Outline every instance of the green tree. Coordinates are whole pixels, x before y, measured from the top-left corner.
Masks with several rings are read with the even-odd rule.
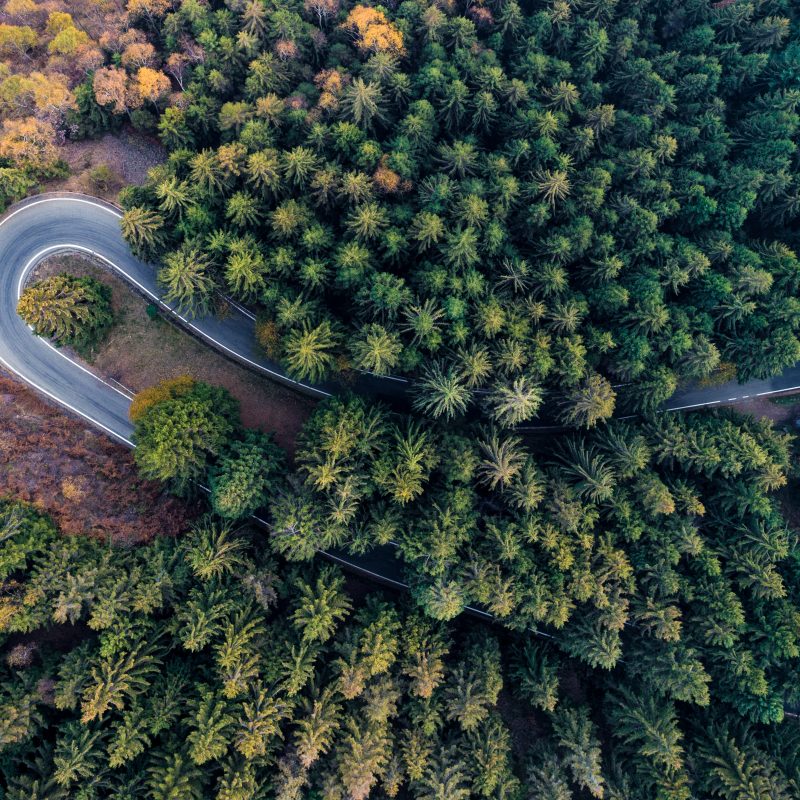
[[[492,419],[503,427],[512,427],[535,418],[543,401],[543,394],[540,388],[525,376],[521,376],[508,383],[497,385],[488,397],[487,402]]]
[[[324,643],[334,635],[337,626],[347,615],[351,607],[349,600],[343,591],[344,582],[340,576],[328,572],[320,575],[313,587],[305,582],[300,582],[297,606],[291,617],[293,624],[301,630],[303,641]]]
[[[465,413],[471,400],[470,392],[459,373],[453,366],[447,367],[440,363],[436,362],[425,370],[423,376],[414,387],[414,408],[437,418],[441,417],[450,420]]]
[[[339,344],[339,336],[329,321],[325,320],[315,327],[304,325],[302,329],[291,331],[284,341],[285,360],[290,372],[296,379],[317,382],[324,380],[335,366],[334,354]]]
[[[385,120],[384,103],[383,93],[380,84],[376,82],[367,82],[358,76],[346,90],[341,100],[342,108],[347,117],[364,130],[369,130]]]
[[[158,272],[159,283],[165,290],[164,301],[176,305],[178,312],[191,317],[207,315],[212,308],[216,285],[210,270],[210,261],[200,250],[188,248],[183,248],[165,256],[164,265]]]
[[[264,506],[270,496],[280,484],[284,458],[282,450],[273,443],[271,437],[254,431],[246,431],[243,439],[232,442],[209,474],[211,504],[216,514],[223,518],[233,520],[245,518]]]
[[[147,259],[151,258],[159,252],[166,240],[165,221],[158,213],[142,207],[134,207],[125,211],[120,222],[122,233],[135,254]]]
[[[17,312],[37,335],[53,339],[56,344],[71,346],[81,351],[89,351],[98,343],[113,323],[110,288],[90,276],[78,277],[62,273],[33,283],[24,290],[17,305]]]
[[[399,335],[376,323],[372,323],[362,328],[358,337],[351,342],[350,346],[355,366],[360,369],[380,375],[389,374],[398,364],[402,349],[402,345]]]
[[[585,381],[565,393],[561,406],[560,417],[565,424],[572,426],[590,428],[595,426],[599,421],[609,418],[613,413],[615,404],[616,394],[607,379],[599,375],[592,375]]]
[[[178,491],[187,491],[191,482],[203,479],[213,459],[224,452],[228,439],[238,426],[238,409],[236,403],[225,390],[197,382],[190,391],[179,397],[169,399],[151,406],[137,421],[134,436],[137,446],[135,453],[136,463],[142,475],[148,478],[171,483]]]
[[[559,745],[565,753],[564,762],[569,768],[575,783],[594,797],[603,799],[605,791],[604,781],[601,769],[601,750],[596,729],[589,715],[589,709],[585,706],[570,708],[562,706],[555,713],[551,714],[551,720]]]

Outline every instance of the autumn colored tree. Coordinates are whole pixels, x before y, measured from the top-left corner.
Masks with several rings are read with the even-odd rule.
[[[403,53],[403,35],[388,19],[382,10],[362,5],[356,5],[348,14],[343,26],[354,31],[359,48],[364,52],[369,53],[387,52],[399,55]]]

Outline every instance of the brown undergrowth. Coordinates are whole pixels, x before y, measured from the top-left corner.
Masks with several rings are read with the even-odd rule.
[[[183,533],[200,508],[170,496],[158,483],[140,480],[130,451],[42,400],[26,387],[0,372],[0,495],[29,502],[50,515],[65,534],[84,534],[106,538],[118,544],[131,544],[149,540],[158,535],[175,535]]]

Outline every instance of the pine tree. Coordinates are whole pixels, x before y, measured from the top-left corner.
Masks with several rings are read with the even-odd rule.
[[[467,777],[456,753],[450,750],[445,750],[433,757],[420,783],[421,787],[416,796],[422,800],[467,800],[470,796],[470,791],[467,784]]]
[[[90,680],[83,691],[81,705],[81,722],[87,723],[100,719],[112,708],[122,710],[126,703],[149,688],[152,678],[158,671],[161,665],[159,648],[153,644],[138,643],[130,650],[101,660],[99,666],[92,667]]]
[[[514,379],[510,384],[498,384],[489,396],[488,403],[493,420],[503,427],[512,427],[535,418],[543,401],[542,390],[524,375]]]
[[[613,728],[613,735],[627,746],[633,754],[637,771],[651,783],[657,787],[662,780],[665,786],[669,784],[678,785],[686,780],[684,769],[684,750],[682,744],[683,737],[678,725],[674,707],[667,701],[657,699],[655,695],[646,691],[635,693],[624,687],[609,697],[609,713]]]
[[[557,656],[544,645],[534,641],[530,641],[515,651],[511,671],[516,688],[520,695],[535,706],[551,713],[557,706],[559,685],[558,670],[559,665]]]
[[[283,461],[283,452],[273,442],[270,436],[247,430],[242,440],[232,442],[223,456],[209,474],[211,505],[219,516],[229,520],[243,519],[265,506],[268,498],[276,493],[281,482],[280,473]]]
[[[562,705],[557,712],[551,714],[550,718],[560,747],[565,751],[564,764],[568,766],[576,783],[596,798],[603,798],[605,792],[604,781],[601,770],[601,751],[596,729],[589,715],[589,709],[585,706],[569,708]]]
[[[102,765],[102,752],[103,734],[99,729],[80,725],[75,721],[65,726],[57,742],[53,756],[53,777],[59,786],[67,790],[79,783],[90,783],[100,778],[103,771]]]
[[[234,722],[234,718],[228,711],[226,702],[220,698],[210,688],[202,688],[193,721],[192,728],[186,740],[188,755],[194,763],[199,766],[211,760],[218,760],[226,753],[230,745],[229,731]]]
[[[441,363],[435,363],[426,369],[422,377],[414,387],[414,408],[437,418],[442,417],[446,420],[450,420],[465,413],[470,402],[470,393],[456,369],[452,367],[446,368]]]
[[[163,245],[166,239],[165,222],[163,218],[155,212],[142,207],[134,207],[127,210],[123,215],[120,223],[123,235],[135,254],[148,258],[153,257]]]
[[[292,622],[301,632],[303,641],[323,643],[329,640],[334,634],[338,625],[349,613],[351,605],[344,591],[344,582],[341,576],[328,572],[320,575],[313,587],[301,580],[298,585],[298,597],[295,609],[291,617]]]
[[[170,753],[157,752],[151,757],[148,769],[148,783],[150,795],[154,800],[176,800],[176,798],[186,798],[186,800],[201,800],[203,796],[201,773],[186,755],[178,751]]]
[[[62,273],[33,284],[25,289],[18,302],[17,312],[37,335],[53,339],[58,344],[70,345],[82,349],[88,349],[100,340],[113,321],[113,314],[111,306],[111,289],[90,277],[77,277]]]
[[[308,380],[315,383],[324,380],[333,368],[335,363],[333,351],[338,347],[338,336],[329,321],[325,320],[316,327],[305,325],[299,330],[293,330],[286,338],[283,344],[287,365],[292,375],[299,380]]]
[[[573,426],[590,428],[595,426],[598,422],[611,416],[614,410],[616,395],[608,380],[599,375],[592,375],[588,379],[566,393],[562,402],[561,418],[565,424]]]
[[[301,763],[305,768],[309,768],[322,756],[329,752],[340,726],[341,705],[336,701],[334,688],[329,686],[311,699],[303,698],[302,714],[296,721],[296,728],[293,740]]]
[[[337,752],[338,772],[343,786],[353,800],[365,800],[378,781],[388,762],[390,746],[390,740],[383,727],[360,724],[352,717],[347,717],[343,726],[343,733]]]
[[[208,258],[197,249],[183,248],[164,257],[164,265],[158,272],[159,283],[165,290],[163,300],[176,306],[178,313],[191,317],[207,315],[212,310],[216,285],[214,279],[210,273],[210,263]]]

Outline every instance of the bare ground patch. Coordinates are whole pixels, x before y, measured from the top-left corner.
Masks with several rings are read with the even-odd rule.
[[[33,278],[39,278],[65,271],[77,275],[90,275],[112,288],[112,300],[116,322],[87,366],[101,376],[113,379],[135,393],[162,380],[188,374],[199,380],[225,387],[240,402],[242,421],[247,426],[273,433],[277,442],[293,455],[295,438],[315,406],[313,401],[253,373],[223,356],[159,316],[152,320],[148,315],[146,301],[128,287],[122,280],[82,256],[60,255],[44,260],[36,269]]]
[[[166,160],[166,152],[158,140],[126,127],[117,134],[108,133],[99,138],[80,141],[67,141],[59,148],[60,154],[70,167],[70,174],[67,178],[51,181],[42,185],[42,191],[68,191],[88,193],[114,203],[124,185],[143,183],[149,169]],[[99,167],[107,167],[112,175],[108,186],[93,180],[93,172]]]
[[[729,405],[742,414],[748,414],[758,419],[766,417],[771,420],[776,427],[793,426],[794,420],[800,417],[800,393],[789,393],[767,397],[754,397]],[[789,398],[793,398],[796,402],[790,403]],[[778,398],[781,402],[775,402]]]

